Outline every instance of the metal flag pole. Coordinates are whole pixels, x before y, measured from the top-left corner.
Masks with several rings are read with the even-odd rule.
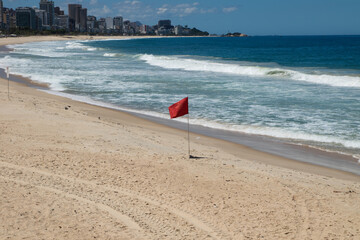
[[[10,101],[9,92],[9,66],[8,68],[7,66],[6,71],[8,82],[8,98]]]
[[[191,158],[190,151],[190,138],[189,123],[189,115],[190,115],[188,112],[188,148],[189,160]]]

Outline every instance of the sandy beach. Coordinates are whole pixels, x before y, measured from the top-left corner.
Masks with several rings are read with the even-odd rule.
[[[10,82],[10,100],[8,96],[7,79],[0,80],[0,239],[360,239],[360,177],[349,173],[303,163],[265,153],[237,144],[197,134],[191,134],[192,154],[201,158],[187,159],[187,132],[154,123],[126,113],[78,102],[46,93],[19,83]],[[39,37],[0,39],[0,45],[36,41],[69,40],[69,37]]]

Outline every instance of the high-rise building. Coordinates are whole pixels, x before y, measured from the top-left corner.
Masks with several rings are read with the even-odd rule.
[[[140,33],[143,34],[147,34],[149,31],[149,26],[147,25],[141,25],[140,28]]]
[[[80,11],[80,31],[83,32],[87,32],[87,9],[85,8],[81,8]]]
[[[25,7],[20,7],[16,9],[16,26],[19,28],[27,29],[36,30],[37,26],[35,11],[33,8]]]
[[[102,33],[106,32],[106,19],[104,18],[100,18],[97,22],[96,24],[99,29],[100,32]]]
[[[60,16],[64,15],[64,11],[59,8],[61,7],[54,7],[54,13],[59,16]]]
[[[55,22],[58,28],[58,29],[62,29],[67,31],[69,28],[69,17],[66,15],[56,15],[55,18]]]
[[[16,10],[14,10],[11,8],[4,8],[3,6],[3,24],[5,29],[12,29],[16,28]]]
[[[159,28],[163,27],[167,29],[167,28],[171,28],[171,20],[159,20],[158,23],[158,28]]]
[[[0,28],[3,28],[3,21],[4,23],[3,18],[3,2],[4,1],[0,0]]]
[[[16,12],[15,10],[3,7],[3,15],[2,24],[4,29],[16,28]]]
[[[12,29],[17,27],[16,22],[17,22],[16,15],[16,10],[11,9],[10,8],[8,17],[9,21],[8,20],[9,24],[9,29]]]
[[[106,23],[106,29],[114,29],[114,19],[112,17],[108,17],[105,19]]]
[[[75,27],[80,26],[80,11],[82,7],[82,5],[80,4],[69,4],[68,7],[69,21],[69,25],[70,31],[74,31],[79,29]]]
[[[38,19],[37,20],[37,27],[40,31],[43,25],[45,25],[50,26],[46,24],[44,24],[48,22],[48,15],[46,11],[44,10],[39,9],[35,9],[35,13]]]
[[[94,32],[96,25],[96,20],[97,20],[95,16],[88,16],[87,19],[87,26],[88,32]]]
[[[54,13],[58,15],[61,15],[59,14],[60,12],[60,7],[54,7]]]
[[[47,22],[44,22],[43,25],[47,25],[52,26],[54,25],[54,2],[52,1],[44,0],[40,0],[39,7],[40,5],[40,10],[45,10],[48,16],[47,17]]]
[[[118,16],[114,18],[113,21],[114,25],[114,29],[117,30],[118,33],[122,33],[123,31],[123,18],[120,16]]]

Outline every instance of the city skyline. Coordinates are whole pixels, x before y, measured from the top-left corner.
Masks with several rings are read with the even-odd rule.
[[[131,21],[139,21],[144,24],[155,25],[159,19],[171,19],[174,25],[185,25],[194,26],[210,33],[215,33],[220,34],[228,32],[241,32],[252,35],[353,35],[360,34],[359,23],[360,25],[360,15],[355,12],[360,8],[360,1],[354,0],[348,0],[344,1],[336,0],[304,0],[300,2],[290,2],[283,0],[272,2],[262,0],[246,1],[248,0],[241,1],[225,0],[220,2],[197,0],[199,1],[175,0],[170,2],[161,0],[150,1],[146,0],[141,1],[135,0],[130,1],[96,0],[56,0],[54,6],[59,6],[68,14],[67,8],[68,4],[82,4],[83,7],[88,9],[87,15],[93,15],[99,18],[113,17],[120,16]],[[20,1],[8,0],[4,0],[4,7],[14,8],[19,7],[38,7],[40,0],[26,0]]]
[[[2,8],[2,0],[0,0],[0,11],[4,16],[0,18],[0,28],[7,34],[31,34],[38,33],[61,33],[59,34],[71,33],[82,34],[87,33],[93,35],[99,34],[106,35],[126,35],[124,36],[145,35],[172,36],[209,36],[208,32],[200,30],[194,27],[190,28],[187,26],[178,25],[174,26],[171,24],[171,20],[159,20],[158,24],[151,26],[135,21],[124,20],[122,16],[113,17],[99,18],[87,14],[88,9],[79,4],[75,3],[68,4],[68,15],[66,15],[64,10],[55,5],[54,1],[44,0],[40,0],[39,4],[39,8],[35,7],[18,7],[14,9],[10,8]],[[247,36],[243,34],[236,34],[236,36]]]

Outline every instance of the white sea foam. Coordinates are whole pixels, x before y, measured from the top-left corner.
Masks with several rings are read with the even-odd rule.
[[[83,49],[85,47],[82,43],[81,45],[81,42],[75,41],[68,41],[70,42],[66,42],[66,47],[64,48],[69,49]]]
[[[298,141],[323,143],[334,144],[353,149],[360,149],[360,141],[356,140],[349,140],[337,137],[331,136],[327,136],[307,133],[299,131],[294,131],[273,127],[269,127],[249,125],[235,125],[220,123],[214,121],[201,119],[194,119],[194,118],[190,120],[192,125],[197,125],[215,129],[224,130],[248,134],[254,135],[258,135],[277,138]],[[167,119],[169,118],[168,114],[160,113],[152,111],[137,110],[121,107],[115,105],[94,100],[90,98],[86,97],[51,91],[47,91],[50,93],[70,98],[74,100],[80,101],[99,106],[120,110],[147,115],[159,118]],[[173,120],[180,122],[187,123],[187,119],[183,118],[178,118]]]
[[[40,56],[53,58],[66,57],[78,54],[77,53],[71,52],[66,52],[62,51],[67,48],[65,47],[58,47],[57,45],[51,42],[49,43],[41,43],[44,45],[39,45],[39,43],[31,43],[20,45],[13,45],[12,48],[14,53],[25,54],[27,55]]]
[[[34,71],[34,66],[38,67],[31,59],[6,56],[6,57],[0,60],[0,67],[13,66],[14,73],[29,77],[36,81],[50,83],[52,90],[59,91],[65,90],[64,86],[68,83],[73,82],[79,84],[86,84],[88,80],[96,88],[102,89],[104,85],[103,80],[111,79],[114,75],[120,80],[107,82],[106,87],[112,87],[121,91],[132,88],[137,89],[146,88],[146,90],[151,89],[151,83],[148,87],[145,82],[133,83],[121,82],[122,77],[145,76],[149,76],[158,75],[158,71],[154,71],[150,68],[140,68],[130,72],[127,68],[116,68],[109,71],[99,72],[98,68],[88,68],[87,62],[78,62],[78,67],[84,65],[87,71],[80,71],[76,68],[66,67],[73,62],[66,60],[60,63],[62,68],[46,71]],[[254,66],[249,66],[233,63],[228,63],[215,60],[198,60],[188,57],[141,55],[136,56],[150,65],[161,67],[165,69],[182,69],[188,71],[201,71],[240,75],[261,77],[272,76],[279,78],[336,86],[360,87],[360,79],[359,77],[312,74],[305,73],[289,69]],[[360,142],[356,140],[350,140],[343,137],[320,135],[307,133],[297,128],[294,130],[272,127],[248,125],[232,125],[224,123],[219,123],[214,120],[196,119],[191,119],[193,124],[219,129],[234,131],[243,133],[261,135],[298,141],[323,143],[330,145],[342,146],[349,148],[360,149]],[[74,52],[89,51],[94,51],[97,49],[88,47],[79,42],[72,41],[55,46],[49,49],[40,50],[24,47],[18,51],[26,51],[33,55],[48,54],[57,54],[56,50],[65,54]],[[158,113],[153,111],[139,111],[117,107],[113,105],[95,101],[89,98],[73,96],[71,98],[76,100],[127,111],[163,118],[168,118],[167,114]],[[149,97],[147,93],[137,93],[131,96],[132,100],[140,101]],[[100,53],[105,57],[114,57],[122,55],[117,53],[103,53],[106,51]],[[271,113],[271,109],[255,109],[254,112],[260,111],[268,113]],[[46,61],[46,64],[60,64],[56,61]],[[168,74],[173,74],[173,71],[163,71]],[[180,118],[179,121],[186,121]],[[216,115],[212,119],[217,119]],[[61,50],[68,51],[63,53]]]
[[[211,121],[199,119],[195,119],[191,121],[195,124],[207,127],[216,129],[233,131],[238,132],[255,135],[260,135],[278,138],[296,140],[305,141],[309,141],[323,143],[338,144],[343,146],[347,148],[360,149],[360,141],[356,140],[349,140],[332,136],[327,136],[307,133],[299,131],[293,131],[275,127],[271,127],[248,125],[234,125],[219,123]]]
[[[123,54],[115,53],[106,53],[102,56],[107,57],[117,57],[122,55]]]
[[[81,43],[86,42],[88,41],[68,41],[70,42],[66,42],[65,50],[66,49],[78,49],[86,51],[95,51],[99,49],[91,47],[90,47],[83,44]]]
[[[30,60],[26,59],[13,58],[13,57],[7,55],[6,57],[0,58],[0,67],[3,68],[9,66],[9,67],[16,66],[22,66],[30,64],[31,62]]]
[[[225,63],[210,61],[181,58],[173,56],[156,56],[147,54],[137,55],[142,60],[153,66],[161,67],[167,69],[182,69],[188,71],[198,71],[222,73],[229,74],[250,76],[259,77],[271,76],[281,78],[293,80],[340,87],[355,87],[360,88],[360,77],[354,76],[342,76],[323,74],[320,75],[304,73],[299,71],[281,68],[275,68],[256,66],[244,66],[239,64],[229,63]]]

